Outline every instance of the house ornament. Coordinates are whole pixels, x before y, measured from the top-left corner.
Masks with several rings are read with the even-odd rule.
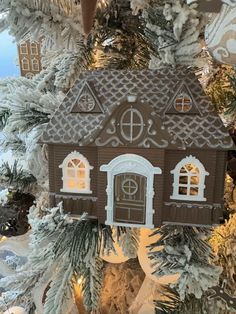
[[[78,217],[85,211],[92,218],[107,225],[152,228],[167,224],[198,226],[211,226],[220,223],[223,219],[223,194],[227,152],[235,148],[233,142],[209,98],[205,94],[195,74],[185,67],[174,68],[168,67],[160,70],[118,71],[99,70],[81,74],[51,119],[41,137],[40,142],[48,145],[50,205],[55,206],[61,201],[65,210],[70,212],[73,217]]]
[[[210,288],[210,294],[208,297],[209,300],[215,299],[219,299],[224,303],[226,304],[227,310],[236,310],[236,297],[229,293],[225,287],[224,282],[222,286],[215,286]]]

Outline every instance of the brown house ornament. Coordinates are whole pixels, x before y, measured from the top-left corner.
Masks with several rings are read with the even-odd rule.
[[[124,226],[153,228],[162,224],[201,225],[218,224],[222,217],[224,181],[227,151],[235,148],[232,140],[201,86],[196,76],[183,66],[176,69],[166,68],[159,70],[121,71],[101,70],[82,74],[67,95],[65,99],[53,116],[39,142],[49,144],[49,182],[51,207],[63,200],[64,209],[76,217],[84,212],[106,224]]]

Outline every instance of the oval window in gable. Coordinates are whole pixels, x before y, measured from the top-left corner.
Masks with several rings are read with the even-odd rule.
[[[120,129],[122,137],[127,141],[131,143],[132,143],[139,139],[143,132],[144,127],[144,123],[143,118],[140,112],[136,109],[131,107],[124,111],[121,117],[120,124]]]

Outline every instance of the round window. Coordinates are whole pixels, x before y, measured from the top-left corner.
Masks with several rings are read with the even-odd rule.
[[[86,93],[82,94],[79,98],[78,103],[79,110],[86,112],[89,112],[93,110],[95,106],[95,101],[92,96],[88,93]]]
[[[132,179],[125,179],[122,183],[122,191],[127,195],[134,195],[138,190],[138,185],[136,181]]]
[[[192,107],[192,101],[190,97],[186,94],[180,94],[176,97],[174,106],[176,110],[176,111],[180,112],[185,113],[190,111]]]
[[[131,107],[125,111],[123,113],[121,117],[120,124],[121,134],[125,140],[129,141],[131,143],[138,139],[141,135],[144,127],[143,118],[141,114],[138,110]]]

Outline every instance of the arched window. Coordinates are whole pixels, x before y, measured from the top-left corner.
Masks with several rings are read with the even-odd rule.
[[[22,66],[22,70],[28,71],[30,69],[29,64],[29,60],[27,58],[23,58],[21,61]]]
[[[38,50],[37,43],[33,42],[30,44],[31,55],[32,54],[33,55],[37,55],[38,54]]]
[[[32,65],[32,70],[35,71],[39,71],[39,61],[35,58],[31,61]]]
[[[26,43],[22,43],[21,45],[20,43],[20,53],[23,54],[28,54],[28,50],[27,45]]]
[[[88,194],[93,192],[90,189],[90,170],[94,168],[90,165],[88,161],[83,155],[78,152],[74,151],[67,156],[59,167],[60,168],[62,168],[62,172],[63,174],[62,178],[63,184],[63,188],[60,190],[63,192],[80,193],[84,193]]]
[[[209,174],[204,167],[200,161],[191,155],[181,160],[171,172],[174,176],[173,189],[173,193],[170,197],[171,199],[184,200],[206,201],[206,198],[204,197],[205,181],[205,176]]]

